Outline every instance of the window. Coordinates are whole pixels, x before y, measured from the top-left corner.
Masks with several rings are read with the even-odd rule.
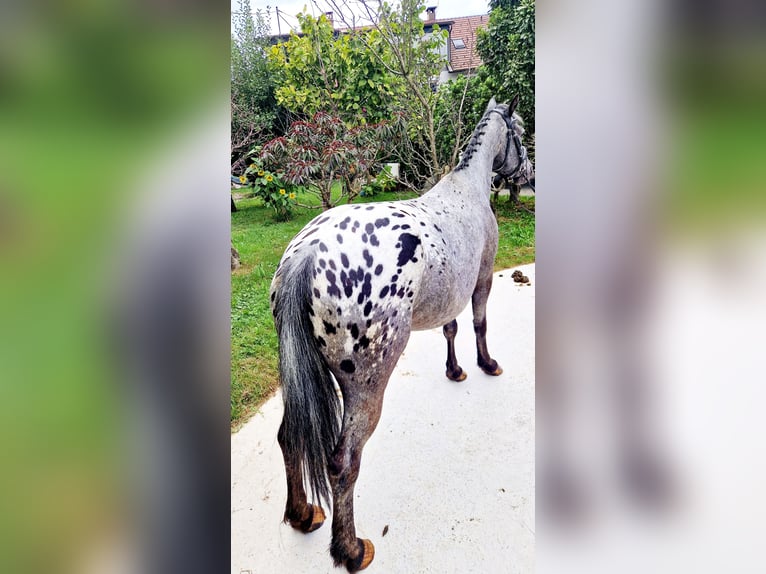
[[[453,39],[452,42],[455,49],[464,49],[467,47],[466,46],[463,40],[464,39]]]

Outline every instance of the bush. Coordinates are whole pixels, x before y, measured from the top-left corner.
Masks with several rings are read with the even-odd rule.
[[[264,204],[275,210],[275,219],[283,221],[290,219],[295,202],[296,194],[292,186],[284,182],[276,175],[262,168],[259,163],[255,162],[249,165],[244,174],[240,178],[241,183],[251,188],[254,196],[261,198]]]
[[[396,188],[397,184],[396,178],[392,175],[390,166],[386,165],[383,168],[377,176],[361,187],[360,196],[365,197],[371,197],[384,192],[392,191]]]

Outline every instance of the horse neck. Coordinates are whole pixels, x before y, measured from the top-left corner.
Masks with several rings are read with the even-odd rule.
[[[506,143],[505,127],[502,123],[502,118],[491,117],[490,121],[484,129],[485,133],[480,138],[479,143],[467,165],[456,173],[468,181],[473,192],[489,198],[491,190],[492,167],[494,158],[503,150]],[[489,114],[493,117],[498,114]],[[477,182],[481,184],[476,186]]]

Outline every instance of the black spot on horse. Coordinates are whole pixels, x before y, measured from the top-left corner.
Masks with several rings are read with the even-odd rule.
[[[326,343],[322,336],[318,336],[317,339],[318,344],[323,347],[326,346]]]
[[[391,282],[396,282],[398,279],[398,275],[396,274],[391,277]]]
[[[347,227],[351,219],[350,216],[348,216],[339,224],[339,228],[343,230],[345,230]]]
[[[413,235],[410,233],[402,233],[399,237],[399,242],[402,244],[397,261],[397,265],[401,266],[406,264],[414,259],[415,251],[420,243],[420,237]]]
[[[368,300],[364,308],[363,313],[364,311],[364,316],[368,316],[372,309],[372,302],[369,300]]]
[[[369,297],[371,293],[371,276],[368,272],[364,278],[364,282],[363,282],[361,291],[358,296],[357,303],[361,305],[363,301]]]
[[[389,290],[389,286],[387,285],[381,289],[379,296],[381,298],[383,298],[388,294]]]
[[[369,206],[364,209],[366,210],[373,210],[374,208],[374,206]]]
[[[315,228],[305,234],[304,239],[309,236],[316,232],[318,230]],[[313,245],[313,242],[312,243]]]
[[[336,332],[336,328],[331,324],[326,321],[323,320],[323,324],[324,328],[326,334],[335,334]]]
[[[341,234],[337,234],[336,237],[337,240],[339,244],[342,244],[343,242],[343,238]]]
[[[330,268],[334,271],[337,269],[336,262],[335,264],[334,260],[329,260],[329,264]]]
[[[313,240],[310,243],[311,246],[316,245],[320,241],[318,238]]]
[[[375,228],[373,224],[372,223],[368,223],[365,225],[365,229],[366,233],[371,235],[374,232]]]
[[[366,263],[367,267],[372,267],[373,261],[373,257],[372,257],[367,249],[366,248],[363,252],[363,256]]]
[[[384,227],[390,224],[388,223],[390,222],[388,218],[380,218],[376,220],[374,224],[376,228]]]
[[[319,264],[322,269],[326,268],[326,262],[324,259],[320,258],[319,260]]]
[[[328,221],[331,218],[328,216],[326,216],[317,221],[317,225],[320,225]]]
[[[370,341],[367,337],[363,335],[359,340],[359,344],[361,348],[366,349],[369,345]]]
[[[343,267],[348,268],[349,266],[349,261],[348,256],[344,253],[342,253],[341,256],[341,262],[343,266]]]
[[[402,225],[401,228],[403,230],[409,229],[410,227],[410,225],[406,224],[404,225]]]
[[[400,228],[400,225],[395,225],[390,229],[395,230],[396,230]]]
[[[317,299],[321,297],[321,295],[320,291],[316,288],[314,288],[313,291],[314,297],[317,298]]]
[[[274,302],[276,294],[276,292],[272,292],[270,296],[271,303],[272,302]]]
[[[406,216],[402,213],[398,212],[392,212],[392,216],[400,218],[402,218]]]
[[[368,241],[368,237],[366,233],[363,233],[362,236],[362,241],[365,243],[369,242]]]
[[[355,371],[355,367],[354,362],[348,359],[344,359],[346,360],[341,361],[340,366],[341,370],[347,373],[354,373]]]
[[[382,273],[383,269],[383,268],[382,264],[380,264],[376,266],[375,271],[374,271],[376,276],[378,276]]]
[[[323,252],[328,252],[328,249],[326,245],[322,242],[320,242],[319,247],[320,251]]]
[[[353,338],[356,339],[358,338],[359,332],[358,326],[354,323],[352,323],[348,327]]]
[[[374,234],[370,236],[370,241],[371,245],[375,246],[379,246],[380,245],[378,240],[375,234]]]

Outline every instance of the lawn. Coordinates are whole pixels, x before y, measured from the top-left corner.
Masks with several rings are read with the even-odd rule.
[[[271,396],[278,386],[277,353],[277,340],[269,305],[269,286],[283,251],[291,239],[309,221],[320,212],[315,210],[298,209],[290,222],[275,222],[270,209],[263,206],[259,199],[242,199],[237,201],[238,212],[232,213],[232,242],[240,254],[242,266],[232,274],[231,334],[232,342],[231,382],[231,423],[234,430],[249,418],[265,400]],[[535,223],[534,216],[513,206],[502,197],[496,208],[500,232],[500,244],[494,269],[499,270],[535,261]],[[404,199],[414,195],[387,193],[371,198],[358,198],[356,202]],[[534,208],[534,198],[521,198],[529,208]]]

